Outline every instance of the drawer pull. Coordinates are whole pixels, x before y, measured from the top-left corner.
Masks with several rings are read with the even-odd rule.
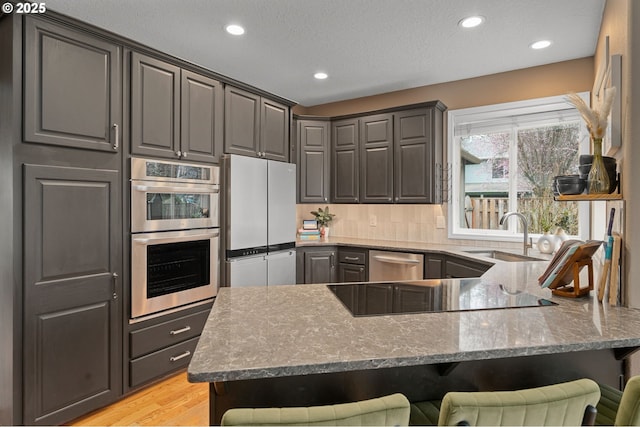
[[[189,356],[191,355],[191,352],[189,351],[185,351],[185,352],[177,356],[173,356],[169,358],[170,362],[174,362]]]
[[[358,261],[359,259],[360,258],[356,257],[345,256],[344,259],[350,261]]]
[[[170,335],[177,335],[182,333],[187,332],[191,330],[191,326],[187,326],[180,329],[170,331]]]

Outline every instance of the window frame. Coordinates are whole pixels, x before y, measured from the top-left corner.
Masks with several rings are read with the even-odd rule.
[[[490,121],[504,119],[515,116],[539,113],[568,112],[575,109],[570,105],[565,96],[553,96],[505,103],[465,108],[447,111],[447,155],[450,165],[450,199],[447,211],[448,235],[449,239],[484,240],[490,241],[521,242],[524,234],[517,232],[518,222],[510,220],[506,229],[469,229],[461,226],[461,196],[462,186],[459,172],[461,167],[460,142],[460,136],[455,135],[456,124],[465,121]],[[591,215],[588,204],[578,203],[579,236],[572,236],[585,240],[589,238]],[[589,135],[583,120],[579,119],[580,125],[580,134],[579,153],[590,153]],[[514,172],[513,166],[517,164],[517,155],[515,145],[511,144],[510,165],[510,174]],[[510,183],[509,194],[509,206],[517,202],[517,195]],[[589,104],[590,92],[577,93]],[[542,234],[528,234],[535,240]],[[519,129],[525,129],[530,126],[523,124]],[[575,110],[576,117],[580,118],[579,113]]]

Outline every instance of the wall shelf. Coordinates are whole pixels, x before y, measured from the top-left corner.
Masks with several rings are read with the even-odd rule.
[[[554,196],[555,201],[598,201],[617,200],[621,200],[623,199],[621,194],[580,194],[576,195],[562,195]]]

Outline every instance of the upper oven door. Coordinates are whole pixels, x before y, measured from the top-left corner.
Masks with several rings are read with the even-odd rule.
[[[131,231],[135,233],[165,230],[176,230],[196,228],[206,228],[219,227],[219,185],[214,185],[183,183],[166,183],[147,181],[131,180]]]

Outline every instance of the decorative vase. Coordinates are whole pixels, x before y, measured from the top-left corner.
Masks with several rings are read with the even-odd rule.
[[[542,236],[538,238],[536,245],[540,253],[548,254],[552,253],[555,249],[556,245],[556,236],[551,234],[547,231],[545,231]]]
[[[563,243],[564,241],[568,240],[569,237],[564,230],[560,227],[558,227],[554,235],[555,237],[555,247],[554,251],[557,251]]]
[[[322,226],[320,231],[321,237],[325,238],[325,239],[329,237],[329,233],[330,229],[328,226]]]
[[[588,175],[587,182],[588,194],[609,194],[609,177],[602,156],[602,138],[592,138],[593,148],[593,161]]]

